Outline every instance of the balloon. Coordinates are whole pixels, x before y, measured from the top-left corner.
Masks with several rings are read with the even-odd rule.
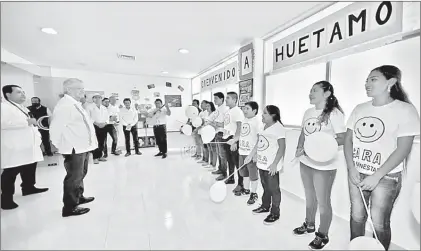
[[[199,112],[197,108],[193,106],[188,106],[185,113],[187,117],[191,119],[197,117]]]
[[[411,198],[412,203],[411,208],[412,208],[412,212],[419,225],[420,223],[420,184],[419,182],[414,185],[414,188],[412,192]]]
[[[190,136],[192,133],[192,127],[189,125],[183,125],[182,130],[183,134]]]
[[[304,148],[305,152],[309,158],[315,161],[320,162],[327,162],[333,160],[336,156],[338,152],[338,145],[336,139],[330,134],[323,132],[316,132],[306,137],[304,144]]]
[[[209,195],[212,201],[216,203],[220,203],[224,201],[225,199],[227,194],[227,190],[226,185],[224,181],[218,181],[212,185],[209,191]]]
[[[374,238],[365,236],[361,236],[354,239],[350,242],[348,246],[348,250],[385,250],[383,246],[379,241]]]
[[[201,135],[203,143],[205,144],[209,143],[215,138],[216,132],[214,127],[210,125],[208,125],[201,128]]]
[[[200,117],[196,117],[192,119],[192,124],[194,127],[198,127],[202,125],[203,122],[201,118]]]

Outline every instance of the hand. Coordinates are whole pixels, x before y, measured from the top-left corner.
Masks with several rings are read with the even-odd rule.
[[[363,190],[370,191],[371,191],[375,189],[375,188],[378,184],[380,180],[376,175],[371,175],[369,176],[368,176],[357,185]]]
[[[274,176],[276,174],[277,170],[277,165],[273,164],[271,164],[268,169],[269,170],[269,174],[272,176]]]
[[[237,149],[237,144],[232,144],[230,148],[231,151],[236,151]]]
[[[348,178],[351,182],[353,184],[357,186],[358,186],[361,181],[360,174],[356,168],[354,167],[350,167],[352,168],[348,169]]]
[[[227,141],[227,145],[228,144],[231,146],[236,143],[235,139],[230,139],[232,140]]]
[[[296,150],[295,157],[299,157],[305,154],[304,148],[302,147],[298,147]]]
[[[253,156],[252,161],[255,163],[257,163],[257,154]]]
[[[27,119],[27,121],[29,126],[33,125],[37,125],[37,120],[34,118],[31,118]]]
[[[108,124],[106,123],[99,123],[99,127],[102,128],[103,128]]]

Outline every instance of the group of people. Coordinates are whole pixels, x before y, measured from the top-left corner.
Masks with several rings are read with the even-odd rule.
[[[410,153],[414,138],[420,134],[420,119],[417,110],[411,103],[401,84],[402,73],[399,68],[391,65],[384,65],[371,70],[365,83],[366,95],[373,100],[355,106],[346,124],[344,114],[340,106],[331,83],[324,81],[316,82],[311,89],[309,96],[311,106],[303,115],[301,133],[297,144],[295,156],[300,160],[301,180],[305,189],[306,205],[305,221],[291,232],[295,235],[315,234],[315,239],[309,243],[308,247],[314,250],[323,249],[329,242],[329,230],[332,219],[331,192],[338,168],[347,168],[349,192],[351,205],[350,224],[351,240],[365,235],[366,222],[368,217],[361,194],[369,207],[371,218],[379,241],[388,251],[391,240],[390,220],[395,201],[399,195],[402,184],[402,176],[405,168],[404,161]],[[279,108],[270,104],[265,107],[261,118],[257,117],[259,107],[256,102],[247,102],[241,109],[237,106],[238,96],[235,92],[228,92],[226,98],[223,93],[217,92],[214,96],[214,102],[202,101],[200,111],[198,99],[191,104],[199,109],[199,115],[204,121],[203,125],[194,129],[193,135],[198,150],[194,156],[203,166],[214,169],[212,173],[217,175],[216,180],[220,181],[224,180],[226,184],[234,184],[234,169],[240,168],[236,186],[233,191],[236,196],[249,195],[248,205],[254,204],[258,198],[257,193],[257,182],[259,177],[263,188],[262,205],[252,211],[256,214],[269,213],[263,223],[268,224],[276,222],[280,215],[281,191],[279,185],[279,174],[282,169],[286,146],[285,139],[285,130],[281,120]],[[304,143],[307,137],[316,132],[323,132],[333,135],[339,146],[344,145],[345,164],[336,159],[327,163],[316,162],[307,156],[304,147]],[[210,144],[202,144],[200,133],[201,128],[208,125],[214,126],[217,133]],[[316,217],[317,207],[320,212],[320,224],[316,232]]]
[[[22,195],[27,195],[44,192],[49,188],[35,188],[37,163],[43,160],[41,145],[42,140],[47,155],[52,155],[50,142],[64,158],[64,166],[66,170],[66,176],[63,183],[63,202],[62,217],[86,214],[90,208],[83,208],[78,206],[94,201],[94,197],[85,197],[83,180],[88,171],[89,156],[92,152],[94,164],[107,160],[108,153],[106,139],[109,133],[112,138],[111,154],[120,155],[117,149],[118,132],[117,125],[122,124],[126,142],[126,157],[131,155],[130,134],[132,134],[136,154],[141,155],[137,133],[137,125],[140,113],[149,118],[150,123],[153,122],[154,132],[159,151],[155,156],[167,157],[166,116],[172,115],[168,104],[162,105],[162,100],[158,99],[155,102],[156,108],[148,111],[138,111],[131,106],[131,101],[128,97],[123,101],[124,107],[120,109],[116,104],[116,97],[104,98],[98,93],[92,95],[93,103],[87,103],[84,91],[84,83],[78,79],[68,79],[63,84],[64,93],[54,108],[53,113],[40,104],[40,99],[36,97],[32,98],[32,106],[27,108],[23,106],[26,100],[25,91],[18,85],[6,85],[1,89],[6,102],[2,102],[1,131],[2,140],[1,163],[2,172],[1,179],[1,208],[7,210],[14,209],[18,206],[13,199],[16,178],[19,173],[22,179]],[[37,126],[40,121],[36,121],[43,116],[50,116],[49,120],[41,120],[49,126],[49,131],[39,130]],[[48,134],[48,138],[43,136]]]

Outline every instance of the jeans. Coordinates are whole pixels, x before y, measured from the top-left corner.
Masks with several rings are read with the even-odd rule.
[[[217,162],[218,158],[218,154],[217,145],[215,144],[208,144],[209,152],[209,162],[212,167],[216,167]],[[213,139],[210,143],[215,142],[215,139]]]
[[[106,127],[101,128],[95,125],[94,126],[96,135],[98,143],[98,148],[93,151],[93,159],[98,159],[102,157],[103,155],[104,147],[106,139],[107,134]]]
[[[203,143],[201,139],[201,137],[198,133],[194,133],[192,134],[196,147],[196,155],[201,156],[202,154],[202,149]]]
[[[300,167],[301,177],[304,187],[305,191],[306,203],[306,220],[305,220],[308,225],[315,225],[315,218],[318,206],[320,211],[320,226],[318,232],[324,235],[328,235],[329,230],[333,216],[332,212],[331,199],[331,194],[333,183],[335,179],[337,170],[319,170],[309,167],[302,163],[300,163]]]
[[[271,214],[279,216],[280,214],[281,193],[279,184],[279,172],[276,172],[275,176],[270,176],[269,171],[259,169],[259,171],[261,182],[263,188],[262,203],[262,207],[267,209],[271,207]]]
[[[125,144],[127,153],[131,153],[130,138],[130,134],[132,134],[135,151],[136,153],[139,152],[139,142],[138,137],[137,126],[135,125],[136,126],[132,126],[130,130],[126,130],[126,126],[123,126],[123,130],[125,138]]]
[[[64,159],[64,166],[66,170],[66,175],[63,184],[63,198],[64,208],[71,210],[79,204],[79,200],[83,195],[84,189],[84,185],[83,180],[87,174],[89,161],[89,152],[76,154],[74,148],[72,154],[67,154],[63,155]]]
[[[118,138],[117,133],[117,131],[114,125],[110,124],[105,127],[106,131],[106,133],[110,135],[112,139],[112,142],[111,153],[115,153],[116,151]],[[104,146],[104,155],[108,155],[107,137],[106,135]]]
[[[29,190],[34,188],[36,176],[36,172],[37,162],[16,167],[8,168],[4,169],[1,175],[1,183],[2,197],[9,199],[12,199],[15,192],[15,183],[17,175],[20,174],[22,182],[21,184],[22,190]]]
[[[218,162],[218,170],[222,172],[225,176],[226,175],[227,165],[227,160],[225,151],[224,144],[215,144],[216,146]],[[218,132],[215,137],[214,140],[216,142],[225,142],[225,140],[221,137],[223,137],[223,133],[222,132]]]
[[[395,202],[400,192],[402,184],[402,174],[400,173],[389,174],[383,177],[373,191],[363,191],[364,197],[366,202],[369,207],[372,220],[377,236],[381,244],[384,246],[385,250],[388,250],[391,242],[391,236],[390,219],[392,210]],[[351,240],[357,237],[365,235],[365,229],[367,218],[367,213],[358,187],[354,185],[351,181],[348,181],[351,206],[350,226],[351,232]],[[360,174],[361,180],[362,180],[369,175]]]
[[[166,125],[155,125],[153,128],[155,139],[156,137],[156,143],[158,146],[160,153],[166,154],[167,152],[167,134]]]

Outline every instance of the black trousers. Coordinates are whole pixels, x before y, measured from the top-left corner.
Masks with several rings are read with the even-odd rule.
[[[155,125],[153,128],[154,135],[156,139],[156,143],[158,146],[160,152],[166,154],[167,152],[167,134],[166,125]]]
[[[130,134],[132,134],[134,146],[135,148],[135,152],[139,152],[139,142],[138,137],[137,126],[135,126],[131,127],[130,131],[126,130],[126,126],[123,126],[123,130],[125,138],[125,144],[127,153],[131,153],[130,138]]]
[[[104,147],[104,152],[103,150],[104,155],[108,155],[107,137],[107,133],[108,134],[111,136],[112,140],[111,153],[115,153],[117,146],[117,142],[118,140],[117,135],[117,131],[114,125],[110,124],[104,127],[106,131]]]
[[[1,183],[2,197],[12,198],[15,192],[15,183],[17,175],[20,174],[22,181],[22,185],[21,183],[22,190],[29,190],[33,188],[36,182],[36,172],[37,162],[16,167],[8,168],[4,169],[1,175]]]
[[[221,160],[226,162],[228,163],[228,167],[229,175],[233,174],[235,170],[239,168],[239,155],[238,148],[239,144],[237,141],[237,150],[233,151],[230,150],[231,146],[228,144],[222,144],[225,154],[221,156]],[[240,175],[238,175],[238,185],[243,186],[243,177]],[[227,142],[233,138],[233,136],[231,136],[226,139],[222,139],[222,142]],[[229,178],[233,180],[234,180],[234,175],[233,175]],[[226,176],[226,169],[221,171],[225,172],[224,173]],[[225,156],[225,160],[224,159]]]
[[[72,154],[63,155],[64,159],[64,166],[66,170],[66,175],[63,184],[63,198],[64,208],[68,209],[72,209],[79,204],[79,199],[83,196],[84,188],[83,180],[86,175],[88,170],[89,152],[75,154],[74,148]]]
[[[107,134],[107,131],[106,126],[102,128],[98,127],[99,126],[94,125],[96,135],[98,143],[98,148],[93,151],[93,159],[98,159],[102,157],[103,155],[104,148]]]
[[[259,168],[259,172],[262,186],[263,187],[262,206],[263,207],[268,209],[271,208],[271,214],[278,215],[279,217],[280,213],[281,193],[279,183],[279,172],[278,172],[273,176],[270,175],[268,171],[260,169]]]
[[[44,145],[44,150],[46,154],[50,154],[52,153],[51,150],[50,138],[49,131],[45,130],[39,130],[39,131],[41,135],[42,141],[43,147]]]

